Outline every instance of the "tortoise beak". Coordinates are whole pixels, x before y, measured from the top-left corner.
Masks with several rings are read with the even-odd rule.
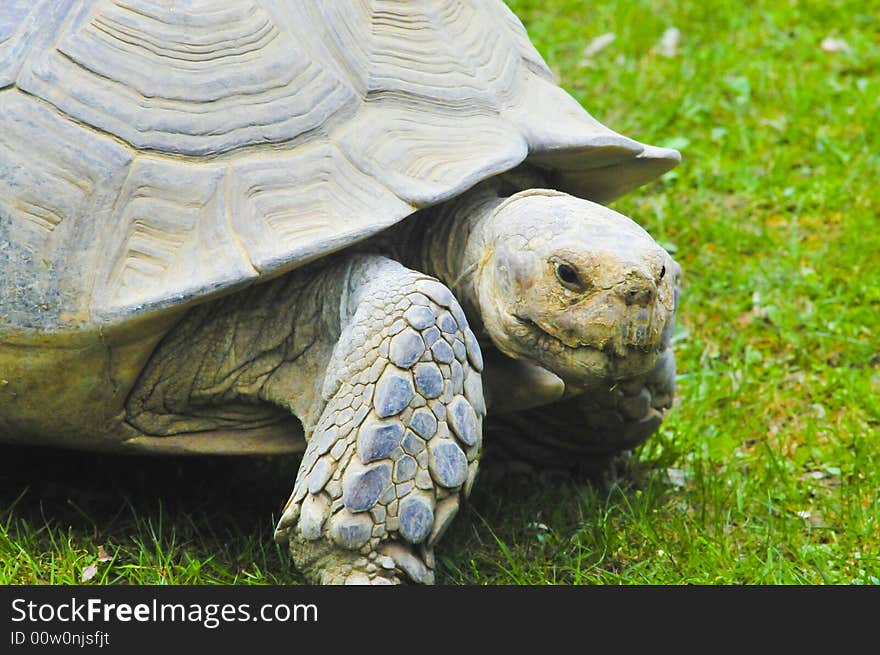
[[[566,308],[554,316],[536,316],[529,319],[537,327],[570,348],[590,347],[598,350],[610,352],[619,357],[625,356],[630,348],[646,351],[660,349],[669,314],[656,300],[656,290],[651,282],[651,286],[634,290],[624,285],[596,294],[581,302]]]

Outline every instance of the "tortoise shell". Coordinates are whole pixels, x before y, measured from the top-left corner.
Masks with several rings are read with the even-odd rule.
[[[677,152],[641,144],[603,127],[557,84],[518,20],[501,1],[262,0],[5,0],[0,8],[0,336],[118,328],[133,317],[169,311],[280,274],[373,235],[422,208],[455,196],[482,180],[527,162],[546,170],[558,190],[605,202],[665,172],[680,160]]]

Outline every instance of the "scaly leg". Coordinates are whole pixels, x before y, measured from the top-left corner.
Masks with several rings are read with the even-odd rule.
[[[496,461],[510,465],[511,469],[540,471],[563,470],[593,475],[605,473],[605,469],[620,455],[638,446],[656,432],[673,400],[675,384],[675,366],[673,350],[666,349],[651,372],[646,376],[615,385],[606,391],[584,393],[540,408],[492,416],[485,429],[490,436],[491,447],[486,454],[491,470]]]
[[[419,583],[433,583],[433,549],[457,511],[461,497],[469,492],[477,472],[485,410],[480,375],[482,364],[479,348],[457,301],[446,287],[433,279],[381,257],[354,257],[342,315],[343,331],[333,353],[322,390],[326,405],[309,439],[293,492],[276,529],[276,539],[287,542],[295,561],[309,579],[322,583],[398,583],[404,575]]]

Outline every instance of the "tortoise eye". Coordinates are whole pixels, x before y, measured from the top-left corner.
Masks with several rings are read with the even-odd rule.
[[[580,277],[574,267],[566,263],[560,262],[555,265],[556,276],[563,285],[570,288],[580,289],[583,287]]]
[[[661,268],[658,278],[658,281],[663,279],[664,278],[666,273],[666,268],[664,264]]]

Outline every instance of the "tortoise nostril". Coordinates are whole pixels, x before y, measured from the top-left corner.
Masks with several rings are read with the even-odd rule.
[[[634,305],[645,306],[653,302],[656,297],[656,287],[651,281],[640,277],[641,278],[628,280],[618,289],[618,293],[627,305]]]

